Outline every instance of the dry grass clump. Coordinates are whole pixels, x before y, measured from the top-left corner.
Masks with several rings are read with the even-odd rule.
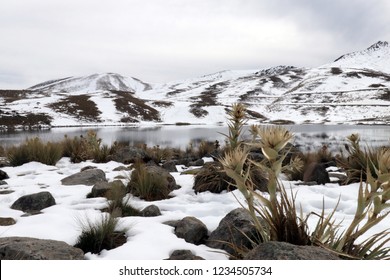
[[[205,164],[196,174],[194,178],[194,183],[193,188],[196,193],[202,192],[209,191],[213,193],[221,193],[222,191],[236,189],[232,184],[234,181],[228,176],[226,174],[221,163],[217,162],[211,162]]]
[[[169,198],[169,194],[171,191],[168,187],[166,183],[166,178],[163,177],[162,174],[154,173],[149,172],[146,165],[140,162],[136,162],[134,165],[134,169],[131,174],[130,180],[128,184],[128,189],[130,193],[143,199],[150,201],[165,199]]]
[[[147,147],[146,143],[145,145],[144,143],[143,148],[148,156],[157,164],[172,159],[173,155],[174,154],[173,149],[166,147],[162,148],[158,145],[156,145],[152,147]]]
[[[6,150],[1,144],[0,146],[0,157],[5,157],[6,155]]]
[[[86,221],[80,221],[81,227],[81,233],[77,240],[76,244],[74,246],[84,251],[84,253],[90,252],[96,254],[100,253],[104,249],[109,250],[120,246],[124,244],[127,240],[126,233],[127,229],[118,230],[118,224],[119,220],[111,215],[109,214],[103,214],[100,220],[93,222],[87,218]]]
[[[62,144],[50,142],[45,143],[37,137],[36,138],[26,139],[26,141],[20,145],[11,147],[6,150],[6,155],[9,161],[12,166],[17,166],[33,161],[41,162],[41,163],[49,165],[54,165],[61,159],[63,152]]]
[[[107,145],[102,145],[102,139],[98,138],[96,132],[90,129],[85,136],[75,137],[72,139],[66,136],[62,142],[63,148],[63,156],[70,157],[72,163],[77,163],[88,160],[93,160],[100,163],[109,161],[109,157],[113,154],[115,147],[115,143],[111,148]]]
[[[218,153],[220,145],[218,141],[217,140],[214,142],[206,141],[202,140],[199,145],[197,151],[197,157],[201,158],[207,156]]]
[[[108,200],[109,199],[108,203],[108,207],[107,211],[112,215],[119,217],[136,216],[140,216],[140,210],[134,207],[130,204],[130,196],[126,196],[126,190],[125,190],[120,187],[112,187],[107,196]]]

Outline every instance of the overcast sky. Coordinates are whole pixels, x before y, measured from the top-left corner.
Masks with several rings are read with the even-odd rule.
[[[261,69],[279,65],[314,67],[330,62],[345,53],[364,49],[380,40],[390,40],[390,1],[384,0],[178,0],[0,0],[0,88],[26,88],[43,81],[70,76],[88,75],[93,73],[114,72],[127,76],[132,76],[150,83],[165,82],[204,75],[223,70]]]

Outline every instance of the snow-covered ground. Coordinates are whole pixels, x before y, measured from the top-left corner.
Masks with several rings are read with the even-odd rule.
[[[0,226],[0,237],[15,236],[21,236],[64,241],[73,246],[80,232],[80,221],[87,219],[98,219],[102,214],[100,210],[106,207],[108,201],[104,198],[86,198],[92,187],[83,185],[65,186],[61,184],[61,179],[67,176],[78,172],[83,166],[96,166],[104,171],[109,182],[119,175],[129,176],[128,171],[112,171],[122,163],[112,162],[101,164],[86,162],[71,164],[69,158],[62,158],[54,167],[35,162],[31,162],[18,167],[6,167],[1,169],[11,177],[5,181],[9,184],[0,186],[0,190],[11,190],[15,192],[0,195],[0,217],[13,217],[17,221],[13,226]],[[188,243],[174,234],[174,229],[162,222],[181,219],[187,216],[194,216],[199,219],[212,231],[217,227],[221,219],[230,211],[240,206],[235,197],[242,201],[241,195],[236,191],[231,193],[213,194],[208,192],[195,194],[192,188],[193,182],[193,175],[182,175],[179,171],[172,174],[181,188],[172,192],[173,198],[152,202],[147,202],[131,196],[130,203],[134,206],[141,209],[154,203],[161,209],[162,215],[157,217],[126,217],[120,219],[120,227],[127,228],[127,243],[115,249],[102,251],[99,255],[87,253],[86,259],[121,260],[159,260],[167,258],[174,249],[188,249],[197,255],[210,260],[223,260],[227,258],[225,254],[203,245],[196,245]],[[326,211],[331,211],[340,197],[340,202],[335,216],[338,221],[343,221],[343,225],[348,224],[353,218],[357,200],[358,184],[343,186],[331,183],[325,185],[309,186],[299,185],[295,182],[283,181],[288,193],[290,189],[297,193],[297,204],[301,206],[304,213],[316,212],[320,214],[324,198]],[[24,216],[22,211],[13,210],[9,207],[20,196],[48,190],[55,197],[56,205],[43,209],[41,214],[29,216]],[[390,217],[387,217],[364,237],[390,228]],[[312,227],[314,221],[309,221]],[[183,166],[177,166],[181,170]]]

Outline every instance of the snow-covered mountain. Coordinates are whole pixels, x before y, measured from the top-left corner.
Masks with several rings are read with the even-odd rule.
[[[252,123],[351,123],[386,124],[390,123],[390,113],[388,109],[390,102],[390,47],[388,43],[380,41],[365,50],[346,54],[332,62],[316,68],[300,68],[292,66],[279,66],[268,69],[241,71],[224,71],[192,79],[152,85],[133,78],[128,78],[114,73],[97,74],[81,77],[71,77],[45,82],[31,87],[25,90],[0,90],[0,124],[4,127],[18,125],[28,126],[42,124],[53,126],[112,125],[147,124],[173,124],[178,123],[205,124],[226,123],[226,110],[235,102],[245,103]]]
[[[130,91],[134,92],[141,91],[151,88],[149,87],[151,86],[135,78],[131,77],[125,77],[118,74],[112,73],[105,73],[103,74],[94,74],[89,76],[79,77],[69,77],[61,79],[53,80],[38,84],[33,86],[29,88],[29,90],[36,91],[56,93],[56,92],[65,93],[63,92],[72,93],[87,93],[99,91],[107,91],[111,90],[126,91]]]

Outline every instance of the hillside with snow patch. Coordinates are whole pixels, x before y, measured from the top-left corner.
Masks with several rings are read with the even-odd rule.
[[[246,104],[251,123],[315,123],[386,124],[390,123],[390,114],[388,108],[390,104],[390,45],[381,41],[364,50],[344,55],[332,62],[316,68],[301,68],[290,66],[279,66],[268,69],[241,71],[224,71],[192,79],[152,85],[136,79],[112,73],[97,74],[81,77],[71,77],[45,82],[23,90],[0,90],[0,126],[5,129],[15,127],[60,126],[172,124],[182,123],[195,124],[218,124],[226,122],[226,111],[235,101]]]

